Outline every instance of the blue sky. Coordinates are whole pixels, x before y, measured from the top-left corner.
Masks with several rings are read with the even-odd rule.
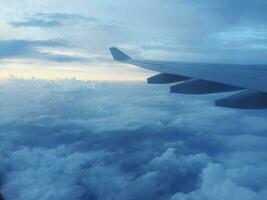
[[[118,46],[137,57],[166,60],[200,61],[207,62],[242,63],[267,63],[266,56],[266,44],[267,32],[265,24],[267,3],[261,0],[251,1],[233,0],[215,1],[207,0],[200,2],[194,0],[166,1],[161,0],[133,1],[126,0],[122,2],[117,0],[89,1],[82,0],[72,1],[54,1],[50,0],[38,1],[25,1],[14,0],[10,1],[1,1],[1,39],[0,43],[1,77],[5,78],[11,75],[27,78],[35,77],[52,79],[65,77],[92,80],[142,80],[151,73],[112,62],[108,50],[109,46]]]

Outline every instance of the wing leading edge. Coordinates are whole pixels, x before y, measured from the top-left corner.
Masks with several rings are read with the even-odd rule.
[[[171,86],[170,89],[172,93],[195,94],[208,94],[224,92],[240,91],[232,96],[226,98],[220,99],[215,102],[215,106],[248,109],[267,109],[267,65],[249,65],[227,64],[205,63],[177,62],[156,61],[148,60],[134,59],[118,49],[113,46],[110,50],[114,60],[133,65],[160,73],[155,76],[148,78],[148,84],[163,84],[178,83]]]

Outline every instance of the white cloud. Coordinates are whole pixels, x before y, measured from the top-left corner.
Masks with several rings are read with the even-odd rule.
[[[193,192],[186,195],[182,194],[183,193],[178,193],[172,197],[172,200],[187,200],[191,199],[198,200],[203,199],[210,200],[214,199],[223,200],[231,199],[236,200],[240,199],[249,200],[262,200],[266,197],[262,196],[267,192],[265,190],[258,193],[249,188],[244,187],[238,185],[226,176],[225,169],[219,164],[211,164],[203,170],[203,180],[199,190]]]
[[[229,194],[235,195],[235,199],[242,198],[252,200],[261,199],[266,192],[266,150],[265,127],[249,128],[248,122],[264,118],[264,110],[256,117],[257,113],[222,109],[213,106],[211,97],[201,97],[193,99],[189,96],[180,95],[172,96],[167,92],[165,87],[156,87],[140,84],[117,84],[75,81],[77,80],[53,81],[24,80],[15,79],[1,82],[0,95],[1,108],[0,113],[1,143],[0,148],[1,156],[1,190],[7,199],[63,199],[111,199],[189,199],[198,200],[219,198],[223,200],[229,198]]]

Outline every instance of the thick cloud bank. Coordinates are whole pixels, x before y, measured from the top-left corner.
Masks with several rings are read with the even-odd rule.
[[[145,84],[80,82],[75,80],[57,81],[52,82],[32,80],[28,81],[13,79],[8,81],[1,81],[0,88],[0,176],[1,191],[6,199],[35,200],[39,199],[46,200],[77,200],[81,199],[98,200],[140,200],[144,199],[173,200],[265,200],[267,193],[267,116],[266,111],[240,111],[213,107],[213,100],[219,96],[196,96],[172,95],[168,93],[168,86],[150,86]]]

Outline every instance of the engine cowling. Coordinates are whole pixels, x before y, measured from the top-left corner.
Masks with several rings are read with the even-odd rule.
[[[208,94],[224,92],[237,91],[243,89],[241,88],[229,85],[202,80],[194,79],[195,80],[191,80],[180,83],[170,87],[170,92],[173,93],[192,94]]]
[[[183,76],[175,75],[173,74],[162,73],[158,74],[147,79],[147,82],[150,84],[166,84],[178,82],[189,80],[190,78]]]
[[[248,90],[244,90],[246,91],[243,91],[234,95],[220,99],[215,102],[215,105],[221,107],[237,108],[244,109],[267,109],[267,93],[255,91]]]

